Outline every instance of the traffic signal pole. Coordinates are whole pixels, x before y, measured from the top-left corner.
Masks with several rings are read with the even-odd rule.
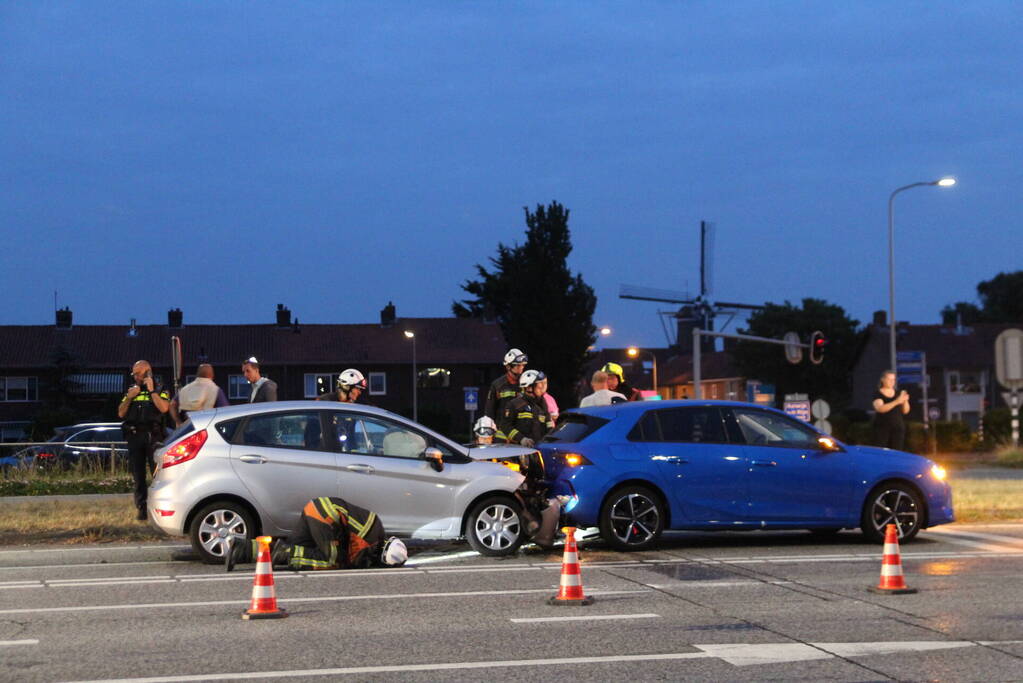
[[[810,343],[798,343],[777,339],[748,335],[709,331],[694,327],[692,331],[693,337],[693,374],[694,390],[693,399],[698,400],[702,399],[701,381],[701,336],[733,339],[809,349],[811,353],[811,361],[818,364],[821,360],[813,360],[814,343],[818,338],[823,339],[823,335],[817,331],[812,335]]]

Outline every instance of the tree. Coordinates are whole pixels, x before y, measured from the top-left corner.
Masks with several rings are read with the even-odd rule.
[[[571,273],[566,262],[572,250],[568,222],[570,212],[554,200],[549,206],[538,205],[533,213],[525,206],[526,241],[511,247],[499,242],[496,256],[490,258],[491,270],[476,264],[478,279],[465,281],[460,287],[472,297],[453,303],[452,310],[457,317],[491,317],[499,324],[508,344],[526,352],[530,359],[529,367],[542,370],[549,376],[549,390],[560,403],[570,406],[575,404],[574,385],[582,375],[596,331],[592,321],[597,297],[580,275]]]
[[[786,361],[783,347],[777,345],[739,341],[732,351],[733,358],[743,376],[774,384],[779,398],[788,393],[808,393],[812,399],[824,398],[832,404],[834,410],[840,410],[848,404],[851,396],[851,371],[863,339],[856,320],[849,318],[842,307],[819,299],[805,298],[800,308],[787,301],[783,305],[768,303],[749,317],[747,329],[740,333],[780,339],[789,331],[797,332],[805,343],[813,332],[820,329],[828,341],[824,354],[824,361],[819,365],[812,365],[808,359],[808,349],[804,349],[804,360],[797,366]]]
[[[990,280],[980,282],[976,288],[981,304],[980,308],[971,302],[959,302],[945,306],[941,312],[943,324],[950,325],[956,323],[956,313],[964,324],[971,324],[975,322],[1000,323],[1016,323],[1023,322],[1023,270],[1009,273],[1000,273]]]

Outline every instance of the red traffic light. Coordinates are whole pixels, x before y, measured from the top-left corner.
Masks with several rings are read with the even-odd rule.
[[[824,348],[829,342],[822,332],[816,331],[811,334],[809,356],[811,363],[816,364],[820,364],[823,360],[823,354]]]

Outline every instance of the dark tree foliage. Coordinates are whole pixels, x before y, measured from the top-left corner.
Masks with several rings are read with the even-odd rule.
[[[960,314],[961,320],[964,324],[971,324],[975,322],[1000,323],[1016,323],[1023,322],[1023,270],[1009,273],[1000,273],[990,280],[980,282],[976,287],[981,306],[968,302],[959,302],[945,306],[941,312],[943,324],[950,325],[956,323],[956,313]]]
[[[453,313],[460,317],[484,317],[496,320],[509,344],[526,352],[530,359],[529,367],[544,371],[549,377],[549,390],[563,408],[575,405],[574,385],[581,376],[589,354],[588,349],[596,339],[592,319],[596,304],[596,296],[580,275],[571,273],[566,262],[572,250],[568,223],[569,211],[555,201],[548,206],[538,205],[533,213],[525,206],[526,242],[509,246],[499,242],[496,256],[490,259],[491,270],[477,264],[478,279],[466,281],[461,288],[472,297],[452,304]]]
[[[778,345],[739,341],[732,351],[732,355],[743,377],[761,380],[775,385],[777,398],[781,400],[786,393],[807,393],[811,399],[825,398],[831,405],[834,412],[847,406],[851,396],[851,371],[863,340],[858,321],[849,318],[843,308],[819,299],[805,298],[800,308],[787,301],[781,305],[769,303],[750,316],[747,329],[740,333],[779,339],[788,331],[797,332],[804,343],[809,341],[811,333],[819,329],[828,340],[823,363],[816,365],[809,363],[809,350],[804,348],[804,360],[798,365],[790,364],[786,359],[783,347]]]
[[[33,440],[43,440],[52,435],[56,427],[72,424],[79,421],[80,415],[76,405],[76,393],[80,385],[74,379],[75,374],[81,372],[81,361],[71,352],[62,346],[57,346],[50,354],[50,366],[45,373],[40,389],[42,404],[34,416],[30,431],[30,435]]]

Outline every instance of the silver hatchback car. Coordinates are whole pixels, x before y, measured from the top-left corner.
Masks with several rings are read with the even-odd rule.
[[[336,496],[377,513],[389,534],[418,539],[455,539],[465,536],[475,550],[488,555],[513,554],[524,538],[525,523],[515,493],[525,481],[523,473],[543,467],[536,450],[516,447],[468,447],[459,445],[414,422],[384,410],[366,406],[328,402],[296,401],[254,404],[190,413],[188,422],[173,433],[156,455],[158,467],[147,497],[150,522],[169,535],[189,535],[193,547],[206,563],[222,562],[230,540],[251,539],[257,535],[288,536],[297,528],[304,503],[317,496]]]

